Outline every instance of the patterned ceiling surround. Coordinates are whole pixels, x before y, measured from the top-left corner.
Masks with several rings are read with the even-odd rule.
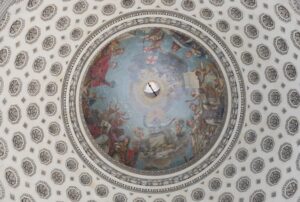
[[[284,3],[277,0],[161,0],[0,0],[0,201],[35,202],[39,201],[138,202],[279,202],[287,201],[300,202],[300,136],[299,132],[300,90],[299,68],[300,60],[300,0],[288,0]]]

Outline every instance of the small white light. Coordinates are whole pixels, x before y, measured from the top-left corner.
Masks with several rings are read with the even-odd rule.
[[[158,84],[154,81],[150,81],[146,83],[144,90],[144,92],[147,97],[151,97],[153,98],[158,96],[160,92],[160,88]]]

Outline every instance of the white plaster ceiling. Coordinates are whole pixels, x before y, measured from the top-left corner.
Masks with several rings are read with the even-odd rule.
[[[299,77],[300,53],[300,0],[283,1],[275,0],[116,0],[15,0],[1,0],[0,5],[0,13],[2,17],[0,24],[0,201],[86,201],[121,202],[125,201],[176,202],[208,201],[267,202],[300,201],[299,181],[300,167],[300,138],[299,133],[300,81]],[[198,182],[174,191],[157,193],[137,192],[109,182],[96,173],[80,158],[69,138],[62,112],[62,87],[70,61],[89,34],[108,21],[126,13],[145,10],[147,9],[173,11],[190,17],[204,24],[216,33],[231,51],[237,61],[243,79],[246,96],[245,117],[237,142],[225,159],[214,171]]]

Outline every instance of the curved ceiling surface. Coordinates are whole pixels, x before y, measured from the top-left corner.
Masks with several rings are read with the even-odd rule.
[[[199,44],[191,38],[172,30],[159,28],[143,28],[126,33],[113,40],[101,50],[87,72],[82,89],[82,108],[85,120],[94,141],[100,146],[101,150],[117,161],[128,166],[141,170],[160,170],[174,168],[194,160],[197,160],[207,153],[214,144],[219,135],[226,117],[227,100],[225,81],[222,73],[211,55]]]
[[[299,109],[300,105],[299,83],[300,31],[300,0],[276,0],[107,0],[0,0],[0,202],[20,201],[24,202],[47,201],[160,202],[247,202],[267,202],[300,201],[299,181],[300,163]]]

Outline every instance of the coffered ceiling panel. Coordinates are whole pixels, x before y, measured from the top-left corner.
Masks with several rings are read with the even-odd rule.
[[[166,202],[191,202],[195,201],[216,202],[300,202],[300,136],[299,131],[300,93],[300,0],[294,0],[147,0],[0,0],[0,201],[36,202],[41,201]]]

